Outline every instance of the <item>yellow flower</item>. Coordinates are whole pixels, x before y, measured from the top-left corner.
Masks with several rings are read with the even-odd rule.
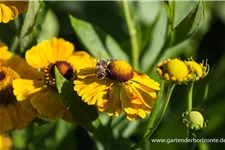
[[[32,47],[31,49],[27,51],[25,57],[28,64],[34,68],[39,69],[40,73],[38,77],[31,79],[18,79],[13,82],[14,93],[19,101],[22,101],[28,98],[33,108],[37,110],[41,117],[45,117],[49,119],[57,119],[61,118],[65,120],[70,122],[73,120],[71,115],[66,108],[63,103],[57,91],[55,83],[55,79],[54,68],[57,67],[62,76],[69,80],[74,79],[74,74],[79,67],[81,63],[86,61],[90,59],[90,55],[83,51],[79,52],[74,52],[74,48],[73,44],[62,39],[53,38],[52,40],[48,40],[44,41],[36,46]]]
[[[169,81],[171,81],[179,84],[184,83],[190,82],[192,81],[196,81],[200,79],[205,77],[208,74],[209,70],[209,66],[207,63],[207,61],[203,61],[203,62],[199,64],[195,62],[192,58],[187,61],[182,61],[176,58],[174,59],[168,59],[162,62],[157,65],[157,72],[159,76]]]
[[[135,121],[138,117],[145,118],[151,111],[153,107],[155,100],[157,97],[155,90],[159,90],[159,83],[158,83],[151,79],[147,75],[137,72],[133,71],[133,70],[129,63],[122,60],[116,60],[112,59],[107,61],[101,60],[97,61],[96,66],[90,65],[83,68],[79,70],[77,74],[77,78],[74,82],[75,85],[74,90],[77,91],[79,96],[82,96],[83,101],[90,105],[96,105],[98,110],[101,112],[106,112],[110,116],[119,116],[124,109],[127,119],[131,121]]]
[[[6,23],[10,21],[15,19],[19,14],[25,12],[27,10],[28,6],[28,1],[0,1],[0,23]]]
[[[185,61],[186,64],[190,71],[188,71],[192,73],[191,74],[189,77],[189,80],[194,81],[204,78],[208,73],[210,68],[207,62],[207,59],[205,62],[203,59],[202,63],[199,64],[195,62],[191,57],[188,61]]]
[[[166,61],[162,62],[157,65],[157,71],[159,75],[160,76],[166,79],[166,80],[170,80],[174,82],[181,83],[186,82],[187,80],[188,72],[188,68],[184,62],[176,58],[177,59],[170,60],[172,59],[167,59]]]
[[[37,115],[33,109],[31,113],[23,109],[22,110],[22,105],[20,104],[16,98],[13,93],[13,89],[12,84],[13,80],[20,78],[20,77],[27,78],[31,75],[35,75],[35,71],[31,69],[27,63],[21,58],[17,56],[13,56],[12,58],[10,52],[8,52],[8,47],[1,43],[0,46],[0,99],[0,132],[3,132],[12,130],[17,129],[21,129],[25,128],[30,121]],[[29,72],[24,72],[24,68],[30,70],[30,74]],[[23,102],[27,103],[27,100]]]
[[[12,148],[13,143],[10,137],[6,134],[0,134],[0,150],[11,150]]]

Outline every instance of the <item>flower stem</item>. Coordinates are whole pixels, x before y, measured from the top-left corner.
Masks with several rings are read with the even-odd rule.
[[[176,9],[176,1],[171,1],[171,5],[170,18],[170,22],[168,26],[169,30],[168,29],[169,33],[170,41],[169,42],[169,46],[170,48],[173,44],[175,39],[175,34],[174,25],[175,21]]]
[[[142,140],[131,148],[133,150],[137,149],[138,148],[147,141],[157,128],[163,117],[165,113],[170,100],[170,98],[172,94],[174,88],[176,84],[174,83],[170,83],[168,89],[167,93],[166,94],[165,100],[162,107],[161,111],[159,113],[159,118],[156,123],[156,119],[158,112],[159,106],[154,106],[153,111],[150,117],[149,123],[148,124],[148,128]],[[157,99],[157,101],[160,101],[160,99]],[[161,83],[164,84],[164,81]]]
[[[187,109],[189,113],[192,109],[192,98],[193,92],[194,82],[193,82],[189,84],[188,83],[187,90]],[[191,138],[192,131],[188,128],[187,133],[187,138]]]
[[[189,112],[192,110],[192,97],[193,91],[194,83],[190,83],[187,88],[187,108]]]
[[[135,27],[134,26],[131,19],[131,15],[128,7],[128,1],[122,1],[122,5],[126,21],[126,23],[127,25],[130,38],[132,53],[132,64],[135,70],[139,71],[139,49],[137,36]]]

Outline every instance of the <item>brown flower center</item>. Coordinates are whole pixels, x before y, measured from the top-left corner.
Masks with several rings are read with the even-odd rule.
[[[16,98],[13,93],[13,87],[11,86],[7,86],[7,87],[0,91],[0,105],[5,105],[5,106],[12,103],[16,101]]]
[[[14,96],[13,91],[12,83],[14,79],[20,78],[18,74],[14,71],[11,69],[7,67],[0,67],[0,105],[6,105],[10,103],[12,103],[16,101],[16,97]]]
[[[108,69],[109,69],[111,73],[109,74],[109,78],[110,78],[118,82],[125,82],[131,79],[132,79],[133,75],[134,74],[133,69],[130,64],[125,61],[121,60],[114,60],[108,65]]]
[[[4,80],[5,76],[4,72],[0,72],[0,81],[3,80]]]
[[[55,68],[56,66],[58,70],[62,76],[68,80],[71,80],[73,78],[74,72],[73,74],[74,69],[73,68],[68,62],[64,61],[59,61],[54,64],[50,64],[47,68],[46,66],[45,73],[45,81],[46,85],[50,86],[55,87]]]

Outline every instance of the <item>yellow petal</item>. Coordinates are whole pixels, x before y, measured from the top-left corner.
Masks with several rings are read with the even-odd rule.
[[[33,47],[29,50],[26,52],[25,56],[27,63],[31,66],[35,68],[43,68],[47,67],[50,63],[49,59],[49,55],[51,55],[51,51],[50,50],[51,48],[46,41],[38,45]]]
[[[132,115],[133,114],[126,114],[126,118],[130,121],[136,121],[138,117],[136,114]]]
[[[21,129],[25,127],[22,121],[22,119],[21,121],[18,115],[18,113],[14,105],[12,104],[10,104],[6,106],[6,111],[7,111],[12,122],[16,130],[17,129]]]
[[[133,97],[129,90],[126,86],[127,85],[123,84],[121,85],[120,96],[122,104],[122,108],[123,107],[125,112],[129,114],[134,114],[138,111],[137,110],[133,108],[132,103],[131,105],[132,97]]]
[[[73,65],[75,70],[78,71],[83,68],[89,67],[93,67],[91,65],[91,57],[87,52],[83,51],[77,51],[79,52],[74,52],[73,55],[71,55],[68,61],[69,62]]]
[[[44,87],[46,88],[43,88],[39,91],[33,94],[33,95],[30,99],[30,101],[33,107],[37,110],[39,114],[45,116],[50,119],[58,119],[62,117],[66,109],[59,95],[56,91],[53,90],[48,87]]]
[[[10,21],[11,20],[12,20],[17,17],[18,13],[18,11],[17,11],[13,8],[10,9],[10,7],[4,4],[0,4],[0,13],[1,11],[0,18],[0,22],[6,23]]]
[[[5,64],[6,60],[8,60],[11,56],[11,54],[8,50],[8,48],[4,43],[0,41],[0,66],[3,66]]]
[[[5,106],[4,105],[0,105],[0,132],[8,131],[13,129],[14,127],[9,115],[7,111],[6,110]]]
[[[159,84],[160,83],[156,82],[148,77],[147,75],[137,72],[134,72],[134,77],[133,75],[132,81],[138,82],[138,83],[143,85],[147,87],[155,90],[159,90],[160,89]]]
[[[13,86],[14,90],[13,92],[17,99],[17,100],[22,101],[20,100],[25,100],[27,97],[33,93],[37,92],[37,91],[41,90],[41,88],[45,86],[44,81],[39,81],[29,80],[21,79],[17,79],[13,81]]]
[[[139,109],[137,113],[139,117],[140,116],[141,118],[145,118],[146,117],[146,113],[143,109]]]
[[[54,38],[51,40],[45,42],[49,44],[49,60],[52,64],[53,63],[60,60],[68,60],[71,55],[72,57],[73,51],[74,53],[74,48],[73,44],[61,38],[57,39],[58,38]]]
[[[14,104],[17,111],[17,114],[20,119],[21,120],[25,122],[29,122],[35,118],[36,116],[37,118],[37,112],[33,110],[32,112],[27,111],[27,109],[22,109],[21,107],[21,103],[18,103],[18,102]],[[33,108],[31,104],[27,105],[30,106],[25,108],[31,109],[29,108]],[[24,100],[23,102],[25,102]],[[27,100],[26,102],[28,102]]]
[[[40,72],[38,72],[38,70],[28,65],[26,61],[20,57],[18,56],[14,56],[9,59],[7,64],[20,75],[20,78],[30,79],[34,79],[42,76],[42,73]]]
[[[120,115],[122,110],[120,96],[120,89],[121,87],[116,84],[115,83],[112,87],[112,88],[109,92],[109,98],[107,103],[105,104],[107,108],[107,114],[110,116],[118,116]]]

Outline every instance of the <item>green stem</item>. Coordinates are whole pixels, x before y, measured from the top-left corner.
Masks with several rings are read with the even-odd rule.
[[[188,83],[187,90],[187,106],[188,114],[192,109],[192,99],[193,95],[192,97],[193,93],[194,82],[193,82],[189,84]],[[192,132],[192,131],[189,127],[187,130],[187,138],[191,138]],[[188,144],[189,149],[190,148],[192,144]]]
[[[168,29],[169,27],[168,33],[169,31],[169,46],[170,48],[173,44],[175,39],[175,32],[174,27],[175,17],[176,13],[175,15],[176,11],[176,1],[171,1],[171,5],[170,18],[171,19],[169,25]]]
[[[139,71],[139,50],[138,41],[137,37],[136,30],[132,22],[131,17],[128,6],[128,1],[122,1],[122,5],[126,21],[126,22],[128,29],[129,34],[131,43],[132,55],[132,64],[134,68],[134,69]]]
[[[148,128],[143,138],[143,140],[142,140],[131,148],[133,150],[137,149],[138,148],[147,141],[157,128],[163,117],[165,113],[170,100],[170,98],[172,94],[174,88],[176,84],[174,83],[170,83],[168,89],[165,100],[162,107],[161,111],[159,113],[159,118],[155,124],[155,122],[158,111],[158,108],[157,110],[153,110],[152,115],[149,117],[151,117],[148,124]],[[154,107],[155,109],[155,106]]]
[[[175,18],[176,13],[175,15],[176,11],[176,1],[172,1],[172,5],[171,18],[171,28],[173,31],[174,26]]]
[[[187,110],[190,112],[192,109],[192,97],[193,91],[194,83],[190,83],[187,88]]]

